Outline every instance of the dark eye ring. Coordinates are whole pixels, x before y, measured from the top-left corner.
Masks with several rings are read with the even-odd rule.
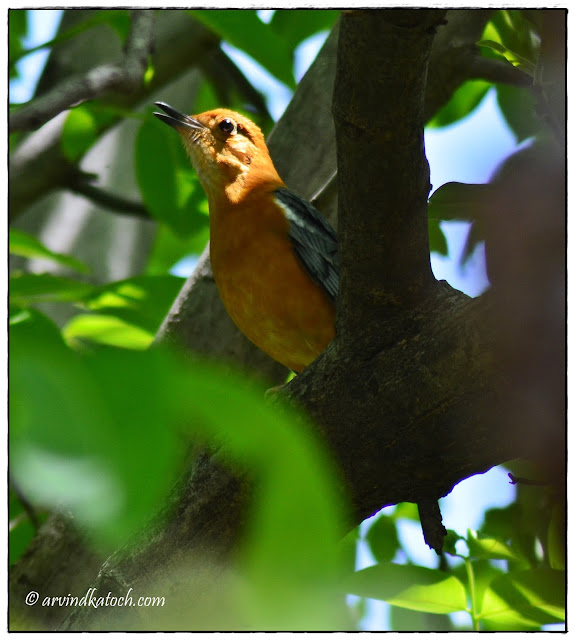
[[[235,126],[232,120],[226,118],[219,123],[219,127],[222,132],[227,133],[232,133],[234,130]]]

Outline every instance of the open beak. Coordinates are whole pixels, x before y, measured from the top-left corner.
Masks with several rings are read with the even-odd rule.
[[[155,104],[165,112],[165,114],[156,112],[153,114],[161,120],[175,129],[179,131],[186,128],[199,132],[207,128],[197,120],[178,111],[166,103],[162,102],[155,102]]]

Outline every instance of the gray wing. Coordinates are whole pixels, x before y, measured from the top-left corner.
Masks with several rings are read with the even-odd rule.
[[[275,190],[274,194],[278,203],[283,209],[290,224],[289,235],[296,254],[302,265],[314,281],[321,286],[331,300],[335,302],[339,286],[339,262],[337,250],[336,232],[318,210],[309,203],[284,187]]]

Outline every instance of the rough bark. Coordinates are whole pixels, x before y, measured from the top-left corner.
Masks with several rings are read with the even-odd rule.
[[[355,86],[336,89],[340,174],[342,225],[342,293],[338,310],[338,336],[323,355],[280,393],[306,407],[343,470],[353,502],[349,525],[356,524],[386,505],[408,500],[429,506],[461,480],[531,449],[496,420],[504,381],[497,358],[497,325],[504,308],[493,314],[491,296],[473,300],[430,277],[426,229],[423,224],[428,180],[421,135],[424,121],[468,75],[446,75],[441,63],[453,48],[445,42],[461,44],[454,26],[459,19],[473,26],[464,34],[472,37],[463,45],[470,48],[489,16],[484,12],[450,12],[436,40],[445,50],[432,49],[431,69],[425,94],[426,65],[434,28],[443,12],[378,12],[370,14],[367,29],[354,32],[368,20],[361,11],[343,15],[344,43],[359,39],[362,50],[375,51],[382,45],[381,33],[389,34],[395,43],[377,69],[365,68],[355,76]],[[101,568],[96,587],[144,586],[156,574],[160,579],[169,560],[216,537],[221,543],[214,552],[218,561],[232,551],[241,529],[247,486],[213,461],[205,457],[173,497],[178,508],[168,528],[136,549],[120,551]],[[270,147],[280,173],[291,186],[308,197],[320,184],[319,171],[331,176],[335,146],[329,108],[330,96],[320,94],[333,82],[334,58],[324,51],[298,90],[292,104],[270,139]],[[222,338],[209,327],[210,314],[202,315],[192,331],[186,328],[197,292],[204,288],[210,304],[215,306],[208,265],[205,260],[166,320],[159,340],[181,341],[187,347],[210,351]],[[344,103],[372,81],[381,88],[384,78],[393,88],[380,97],[381,114],[359,100],[351,118],[337,91],[345,88]],[[365,156],[341,155],[352,131],[364,145],[375,116],[377,142],[370,146],[370,156],[380,160],[379,172],[365,165]],[[108,628],[113,622],[99,618],[107,613],[91,610],[75,614],[65,628]],[[388,251],[406,267],[405,281],[399,271],[379,269],[371,260],[389,261]],[[235,337],[225,351],[232,361],[251,359],[250,348],[234,352]],[[363,176],[353,168],[359,164],[367,177],[355,198],[347,194]],[[391,149],[398,154],[398,163],[382,160]],[[409,104],[393,93],[410,90]],[[315,82],[318,86],[319,105],[311,97]],[[399,246],[382,239],[388,231]],[[356,267],[353,261],[359,249],[364,253]],[[361,203],[366,199],[372,207],[368,213]],[[406,109],[415,121],[406,122]],[[302,161],[293,162],[303,148]],[[406,134],[408,151],[401,148]],[[390,194],[382,185],[394,185]]]

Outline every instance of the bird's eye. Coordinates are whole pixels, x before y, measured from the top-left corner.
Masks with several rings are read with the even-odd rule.
[[[235,126],[232,120],[226,118],[219,123],[219,127],[222,132],[227,133],[231,133],[235,130]]]

